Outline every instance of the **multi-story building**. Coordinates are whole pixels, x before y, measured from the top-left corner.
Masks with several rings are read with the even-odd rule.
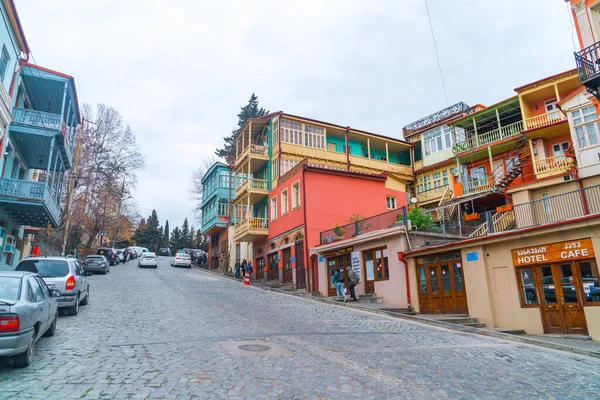
[[[15,264],[21,256],[24,226],[41,227],[58,226],[60,215],[60,200],[62,195],[64,174],[71,166],[73,145],[77,126],[80,121],[79,107],[73,77],[28,63],[29,51],[13,1],[2,1],[1,8],[5,23],[0,39],[3,43],[0,58],[0,96],[2,104],[0,109],[1,126],[9,126],[2,139],[0,191],[0,238],[2,249],[0,256],[0,267],[7,267]]]
[[[236,148],[235,174],[238,178],[233,206],[236,222],[233,240],[253,242],[255,271],[257,279],[277,280],[282,283],[289,283],[300,289],[317,289],[319,279],[317,269],[312,267],[313,260],[308,264],[308,248],[320,243],[319,233],[333,225],[346,223],[362,216],[380,213],[406,205],[406,185],[412,180],[411,145],[407,142],[347,127],[279,112],[250,120],[240,131],[235,140]]]
[[[230,223],[230,208],[231,200],[235,194],[233,183],[235,179],[229,166],[220,162],[216,162],[206,172],[202,180],[202,204],[201,209],[202,219],[201,234],[208,237],[208,267],[217,269],[223,266],[219,263],[227,262],[227,266],[231,269],[237,260],[252,260],[252,250],[246,242],[237,242],[230,240],[234,228]]]

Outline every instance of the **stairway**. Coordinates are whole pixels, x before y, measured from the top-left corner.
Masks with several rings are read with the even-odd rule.
[[[492,217],[494,232],[502,232],[513,228],[515,224],[515,220],[514,211],[510,210],[502,213],[495,213]],[[488,235],[488,226],[487,221],[479,226],[469,237],[477,237],[484,236]]]
[[[486,324],[478,321],[480,320],[477,318],[470,317],[469,314],[428,314],[426,315],[420,315],[420,317],[437,321],[455,324],[477,328],[485,328]]]
[[[491,175],[494,180],[494,190],[497,192],[502,192],[518,177],[522,175],[522,169],[525,163],[531,156],[530,150],[528,146],[528,142],[526,138],[522,137],[517,140],[517,143],[510,153],[507,154],[507,159],[511,159],[517,156],[518,160],[509,171],[505,171],[504,164],[503,163],[495,168]]]
[[[357,302],[367,303],[376,304],[383,304],[383,298],[375,296],[377,295],[375,294],[360,294],[358,297]]]

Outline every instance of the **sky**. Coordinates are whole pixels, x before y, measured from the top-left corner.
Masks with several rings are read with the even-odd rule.
[[[37,64],[75,76],[80,103],[102,103],[115,107],[136,133],[138,144],[147,161],[146,169],[138,174],[138,186],[133,194],[141,215],[146,216],[155,208],[162,223],[168,218],[171,229],[193,215],[194,204],[189,195],[191,171],[210,157],[237,124],[237,114],[253,92],[259,96],[260,105],[271,111],[281,111],[399,138],[405,125],[457,102],[492,104],[514,95],[516,87],[575,67],[573,55],[577,45],[571,15],[564,0],[428,0],[448,101],[443,90],[424,0],[307,0],[291,2],[272,0],[235,1],[177,0],[15,0],[25,34]]]

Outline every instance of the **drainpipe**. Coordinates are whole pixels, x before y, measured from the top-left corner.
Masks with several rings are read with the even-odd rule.
[[[229,238],[229,230],[231,222],[232,215],[232,203],[231,205],[232,197],[233,171],[234,165],[229,165],[230,173],[229,171],[230,178],[229,182],[228,209],[228,222],[227,222],[225,234],[227,247],[228,252],[230,247]],[[227,268],[223,267],[223,274],[226,274],[226,272],[229,268],[228,264]]]
[[[345,136],[345,147],[347,159],[347,170],[350,171],[350,167],[349,148],[349,134],[350,126],[348,126],[346,127]]]
[[[405,266],[405,275],[406,285],[407,297],[408,307],[411,307],[411,297],[409,280],[408,263],[406,259],[405,260],[405,256],[404,252],[398,252],[397,255],[398,256],[398,260],[402,262]]]
[[[302,206],[303,210],[304,226],[304,256],[305,272],[306,288],[309,293],[313,291],[313,290],[310,280],[309,268],[307,268],[309,264],[309,260],[308,253],[309,246],[307,228],[307,213],[306,194],[305,173],[307,164],[303,164],[302,166],[301,187],[303,202]],[[313,275],[314,277],[314,270]]]

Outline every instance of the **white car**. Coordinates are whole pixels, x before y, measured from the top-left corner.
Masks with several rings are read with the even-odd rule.
[[[184,267],[191,268],[191,264],[192,262],[191,257],[187,254],[181,253],[177,253],[174,258],[171,259],[171,266],[180,266]]]
[[[154,253],[148,252],[144,252],[140,258],[139,259],[138,263],[138,267],[150,267],[157,268],[158,264],[158,260],[156,254]]]

